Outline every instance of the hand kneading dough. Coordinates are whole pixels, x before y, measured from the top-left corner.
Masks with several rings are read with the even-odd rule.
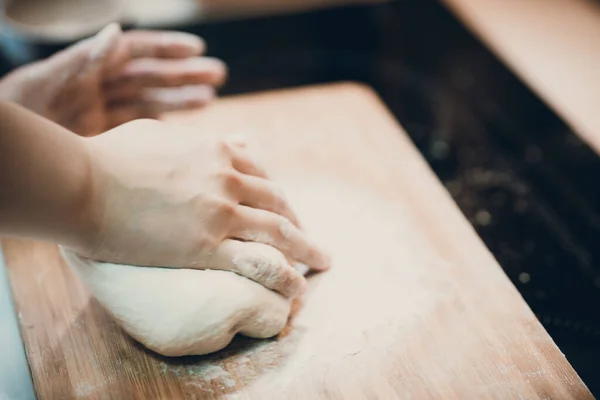
[[[231,272],[225,271],[157,268],[120,265],[89,261],[63,249],[63,256],[70,266],[74,268],[102,306],[109,312],[130,335],[150,349],[165,356],[200,355],[213,352],[226,347],[237,333],[256,338],[267,338],[276,335],[285,327],[290,311],[290,302],[285,298],[255,282]]]

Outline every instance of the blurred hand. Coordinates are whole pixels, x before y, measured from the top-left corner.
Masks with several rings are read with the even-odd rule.
[[[103,261],[137,265],[219,269],[232,271],[256,281],[289,297],[293,297],[302,292],[306,279],[287,262],[293,259],[320,271],[329,267],[329,259],[310,241],[299,227],[295,216],[278,187],[267,178],[262,168],[253,161],[242,145],[205,135],[200,135],[191,128],[172,126],[154,120],[139,120],[121,126],[94,138],[86,139],[92,173],[90,179],[92,220],[96,220],[89,244],[75,252],[85,257]]]
[[[144,118],[157,118],[161,112],[201,107],[211,101],[215,95],[215,86],[222,84],[226,76],[226,66],[219,60],[200,56],[205,50],[204,42],[196,36],[180,32],[138,31],[122,32],[116,23],[106,28],[94,37],[84,40],[45,60],[19,68],[0,81],[0,98],[15,102],[81,135],[90,136],[135,119]]]

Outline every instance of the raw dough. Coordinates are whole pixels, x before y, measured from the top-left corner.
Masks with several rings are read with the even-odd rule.
[[[265,362],[270,365],[275,354],[291,353],[285,368],[288,379],[280,379],[283,388],[294,379],[327,370],[358,350],[387,354],[389,347],[398,343],[398,332],[411,326],[415,319],[424,317],[432,306],[429,290],[423,288],[424,271],[436,271],[436,276],[443,276],[446,264],[421,234],[402,202],[383,198],[365,188],[349,186],[330,180],[287,177],[281,180],[285,193],[311,237],[331,254],[334,262],[332,270],[312,277],[298,313],[291,320],[290,332],[275,343],[265,343]],[[254,282],[230,272],[146,268],[85,262],[71,254],[66,254],[67,259],[78,272],[99,300],[132,336],[153,350],[166,355],[205,354],[226,347],[236,332],[259,338],[276,335],[287,322],[290,305],[284,298]],[[312,358],[327,361],[320,364],[309,362]],[[444,292],[437,287],[438,296]]]
[[[150,349],[165,356],[200,355],[217,351],[228,345],[237,332],[253,338],[266,338],[274,336],[285,327],[290,310],[290,301],[257,283],[231,272],[223,271],[155,268],[119,265],[95,262],[83,259],[72,253],[63,250],[64,258],[78,273],[100,303],[122,326],[130,335]]]

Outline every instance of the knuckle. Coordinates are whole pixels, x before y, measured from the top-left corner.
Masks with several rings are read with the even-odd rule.
[[[248,163],[255,172],[257,174],[260,176],[266,176],[265,168],[263,166],[260,161],[246,151],[245,154],[246,159]]]
[[[286,250],[288,246],[286,245],[287,239],[282,228],[284,221],[287,221],[287,219],[278,215],[270,219],[266,226],[268,226],[268,231],[271,236],[279,249]]]
[[[231,150],[231,146],[229,142],[226,140],[222,139],[218,139],[216,144],[217,148],[221,154],[230,154]]]
[[[281,292],[289,296],[293,296],[297,295],[302,291],[304,278],[298,275],[298,273],[291,267],[286,265],[282,270],[282,278],[280,282]]]
[[[275,212],[279,213],[286,208],[286,202],[284,198],[281,190],[278,186],[274,184],[269,184],[269,197],[271,205]]]
[[[208,234],[205,232],[199,232],[196,237],[194,249],[195,254],[199,254],[200,255],[205,253],[216,247],[218,240],[212,235]]]
[[[278,227],[277,231],[283,241],[297,241],[297,229],[291,221],[287,218],[283,216],[278,216],[278,222],[277,227]]]
[[[203,215],[205,211],[208,207],[213,207],[217,202],[217,197],[208,197],[201,193],[197,194],[193,194],[190,199],[190,204],[192,208],[194,215],[199,217]],[[185,193],[184,189],[180,190]]]
[[[243,184],[242,176],[233,169],[226,169],[220,173],[223,180],[226,189],[237,192],[241,188]]]
[[[217,209],[219,213],[220,214],[229,218],[233,217],[235,215],[237,208],[237,204],[234,203],[226,200],[218,200],[217,203]]]
[[[206,218],[207,213],[221,217],[226,216],[230,217],[234,215],[237,209],[237,204],[223,198],[216,196],[208,196],[202,194],[194,196],[192,201],[192,205],[195,215],[199,218]]]
[[[277,290],[281,289],[285,286],[284,284],[287,280],[284,263],[280,260],[274,258],[272,259],[259,258],[254,260],[255,270],[254,268],[254,273],[256,280],[262,283],[266,286]]]

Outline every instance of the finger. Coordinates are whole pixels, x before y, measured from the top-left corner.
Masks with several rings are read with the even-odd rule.
[[[95,36],[83,42],[82,45],[86,42],[91,42],[92,46],[88,56],[91,68],[98,68],[102,66],[104,62],[108,59],[111,53],[115,51],[119,40],[123,34],[120,26],[117,22],[107,25],[107,26]]]
[[[271,212],[263,210],[240,205],[236,211],[238,222],[231,228],[230,237],[247,241],[256,242],[270,245],[278,249],[287,257],[307,265],[312,269],[317,270],[325,270],[329,268],[330,264],[329,257],[316,246],[309,241],[304,232],[299,229],[287,219]]]
[[[50,82],[60,85],[64,84],[64,80],[71,80],[77,77],[102,66],[106,60],[115,49],[122,34],[119,24],[114,23],[107,26],[95,36],[81,41],[59,52],[40,65],[48,70],[43,72],[48,76],[56,78]]]
[[[178,60],[142,59],[131,61],[117,74],[108,78],[104,85],[106,96],[112,99],[117,99],[139,88],[152,87],[176,87],[186,85],[206,84],[218,86],[224,82],[227,74],[227,69],[224,63],[217,59],[205,57],[198,57]]]
[[[169,111],[176,111],[196,108],[205,106],[213,100],[216,96],[216,92],[213,86],[207,85],[195,85],[191,86],[185,86],[177,88],[164,88],[148,89],[144,91],[143,99],[149,107],[151,107],[157,112],[161,113]]]
[[[125,33],[123,36],[124,45],[130,58],[182,58],[198,56],[204,53],[206,49],[205,41],[196,35],[180,32],[158,31],[134,30]]]
[[[125,94],[124,92],[120,95],[124,96],[117,99],[111,99],[108,103],[113,106],[126,105],[142,105],[153,108],[152,112],[160,112],[176,110],[187,109],[205,105],[211,101],[217,96],[214,87],[207,85],[189,85],[175,88],[148,88]]]
[[[223,270],[231,271],[250,279],[289,298],[297,297],[305,290],[306,280],[298,271],[289,265],[283,254],[273,247],[264,244],[249,242],[243,242],[229,239],[220,244],[212,256],[207,267]]]
[[[189,86],[179,88],[149,89],[140,94],[140,99],[123,102],[111,103],[108,107],[108,114],[111,127],[117,126],[135,119],[146,118],[158,118],[162,113],[174,111],[179,111],[204,107],[214,99],[215,95],[214,87],[208,86]]]
[[[233,168],[242,173],[248,175],[264,178],[268,177],[266,172],[262,166],[258,165],[251,157],[245,149],[245,145],[243,146],[232,142],[233,145],[229,146],[229,150],[232,157],[232,162]]]
[[[247,142],[246,138],[243,134],[237,133],[235,134],[231,134],[226,138],[227,142],[231,143],[231,144],[240,148],[245,149],[247,146]]]
[[[299,225],[298,219],[285,198],[283,192],[276,184],[269,180],[249,175],[241,175],[239,180],[240,184],[239,191],[240,192],[241,204],[247,206],[273,212],[286,218],[291,222],[298,227]]]

